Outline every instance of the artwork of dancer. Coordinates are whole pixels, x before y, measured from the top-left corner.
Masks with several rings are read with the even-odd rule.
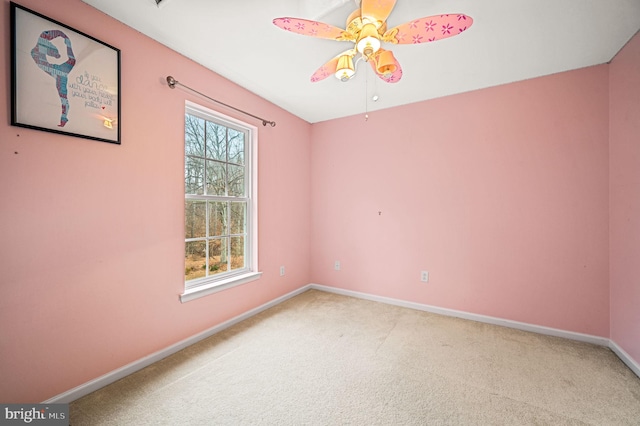
[[[120,50],[91,36],[10,1],[11,22],[11,125],[117,144],[121,143],[120,106]]]
[[[65,33],[59,30],[50,30],[41,32],[36,45],[31,51],[31,56],[38,67],[55,79],[56,86],[61,103],[61,114],[59,127],[64,127],[68,121],[69,105],[67,83],[68,85],[68,76],[75,65],[76,61],[72,48],[71,41]],[[48,61],[47,56],[60,59],[61,55],[57,48],[51,41],[59,37],[63,38],[66,47],[68,60],[60,64],[53,64]]]

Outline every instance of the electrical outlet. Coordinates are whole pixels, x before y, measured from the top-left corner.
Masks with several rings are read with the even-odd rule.
[[[334,264],[334,268],[337,272],[338,271],[342,268],[341,267],[340,261],[336,260]]]
[[[428,282],[429,280],[429,272],[427,271],[421,271],[421,281],[424,282]]]
[[[285,274],[285,266],[280,266],[280,276],[284,276]]]

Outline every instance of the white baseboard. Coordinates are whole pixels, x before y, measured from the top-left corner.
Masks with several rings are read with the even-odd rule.
[[[623,362],[640,378],[640,364],[637,362],[625,351],[612,340],[610,340],[609,347],[621,360]]]
[[[482,315],[422,304],[316,284],[309,284],[304,286],[222,323],[191,337],[90,381],[42,402],[46,404],[57,403],[68,403],[84,396],[131,374],[181,350],[285,301],[306,291],[312,289],[418,310],[491,324],[547,335],[609,347],[636,375],[640,378],[640,365],[628,354],[614,342],[607,338],[584,334]]]
[[[61,403],[68,403],[82,397],[163,359],[183,349],[230,327],[263,311],[279,304],[309,289],[307,285],[275,299],[202,332],[152,354],[124,366],[58,395],[43,402],[44,404]]]
[[[515,321],[494,317],[460,311],[396,299],[385,297],[372,295],[364,293],[316,284],[310,284],[308,287],[313,289],[384,303],[432,313],[496,325],[547,335],[585,342],[601,346],[609,346],[610,342],[608,338],[573,332]]]

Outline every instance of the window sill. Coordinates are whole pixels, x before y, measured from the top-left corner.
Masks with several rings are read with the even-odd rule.
[[[183,303],[193,300],[234,287],[259,279],[263,272],[250,272],[241,275],[230,277],[226,279],[213,282],[215,283],[206,284],[185,290],[180,296],[180,301]]]

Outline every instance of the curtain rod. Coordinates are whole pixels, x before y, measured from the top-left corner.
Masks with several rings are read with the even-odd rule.
[[[171,89],[174,89],[176,85],[182,86],[189,90],[202,96],[216,103],[232,109],[236,111],[262,121],[263,126],[267,126],[268,123],[272,127],[276,126],[276,121],[270,121],[247,112],[232,106],[219,101],[204,94],[181,83],[171,76],[167,76],[166,79],[167,83]]]

